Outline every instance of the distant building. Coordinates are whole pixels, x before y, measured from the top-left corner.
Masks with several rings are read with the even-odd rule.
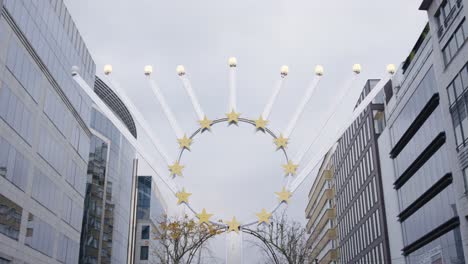
[[[333,164],[332,159],[336,146],[334,146],[325,156],[308,196],[309,202],[306,211],[306,217],[308,221],[306,228],[309,235],[307,242],[307,246],[313,253],[313,258],[317,260],[319,264],[338,263],[338,256],[339,256],[337,240],[336,217],[335,191],[333,175]]]
[[[91,145],[89,154],[88,179],[86,186],[86,197],[84,205],[83,227],[81,236],[80,257],[80,263],[126,263],[131,258],[129,248],[133,246],[130,227],[132,220],[132,187],[136,180],[135,159],[136,155],[133,147],[116,127],[97,109],[93,107],[91,118]],[[124,104],[110,88],[97,76],[94,88],[95,92],[109,107],[117,117],[121,119],[126,128],[136,137],[136,131],[133,119]]]
[[[135,248],[135,264],[144,264],[159,263],[159,260],[155,254],[156,248],[158,244],[157,240],[155,240],[154,233],[157,229],[161,221],[163,220],[166,213],[166,204],[154,183],[152,176],[138,176],[137,191],[138,189],[137,210],[137,222]]]
[[[392,263],[390,257],[382,183],[378,152],[377,139],[383,128],[384,119],[383,115],[384,105],[382,92],[380,93],[372,103],[368,105],[361,115],[356,119],[339,140],[332,158],[336,195],[337,230],[340,258],[340,263]],[[369,80],[364,87],[357,105],[375,86],[378,80]]]
[[[90,85],[94,85],[95,65],[69,13],[62,0],[48,1],[0,0],[0,259],[0,263],[32,263],[36,264],[57,263],[78,263],[79,247],[82,219],[91,132],[89,128],[91,105],[91,100],[72,79],[70,72],[72,65],[78,65],[86,82]]]

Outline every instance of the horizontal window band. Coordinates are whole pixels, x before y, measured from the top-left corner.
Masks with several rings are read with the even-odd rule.
[[[411,164],[397,179],[394,184],[394,188],[397,189],[401,188],[428,160],[432,157],[432,155],[440,149],[446,141],[446,136],[445,132],[440,132],[435,138],[422,152]]]
[[[400,222],[404,221],[433,198],[441,192],[454,181],[451,173],[447,173],[417,199],[401,212],[398,216]]]
[[[440,97],[438,93],[435,93],[431,98],[426,104],[410,126],[401,137],[390,152],[390,157],[393,159],[397,157],[399,153],[400,153],[426,121],[437,107],[439,105]]]
[[[459,226],[460,222],[459,217],[455,216],[444,223],[435,228],[431,231],[425,235],[414,242],[406,246],[402,249],[403,253],[404,256],[408,256],[408,255],[424,246],[452,230]]]

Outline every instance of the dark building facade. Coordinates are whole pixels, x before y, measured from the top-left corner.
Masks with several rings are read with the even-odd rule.
[[[154,238],[153,232],[157,229],[164,216],[166,213],[166,208],[165,201],[163,200],[159,191],[153,180],[153,176],[138,176],[137,187],[137,210],[136,215],[137,221],[135,245],[135,252],[134,263],[139,264],[161,263],[160,259],[154,253],[157,249],[157,242]]]
[[[129,247],[133,247],[130,228],[133,216],[132,209],[132,190],[133,182],[136,178],[135,169],[135,150],[129,142],[104,114],[93,107],[91,114],[91,130],[92,134],[88,168],[88,178],[86,186],[86,192],[80,250],[80,263],[90,264],[99,263],[127,263]],[[136,137],[135,123],[123,103],[111,89],[100,79],[96,77],[95,91],[114,113],[117,117],[121,119],[127,129]]]
[[[336,193],[336,203],[338,238],[340,257],[340,263],[391,263],[389,251],[384,203],[378,153],[377,138],[383,126],[383,114],[384,104],[380,94],[351,125],[339,140],[336,150],[333,155],[334,174]],[[371,90],[379,80],[369,80],[366,84],[359,99],[358,104]]]
[[[90,85],[94,84],[95,65],[69,13],[62,0],[47,1],[3,0],[0,5],[0,263],[78,263],[81,224],[91,132],[89,128],[91,105],[91,100],[72,79],[70,72],[72,65],[79,65],[85,80]]]

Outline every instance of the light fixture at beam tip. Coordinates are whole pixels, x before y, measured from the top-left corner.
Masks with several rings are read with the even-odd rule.
[[[396,71],[396,66],[394,64],[391,64],[387,65],[387,71],[388,73],[393,75]]]
[[[354,64],[352,69],[355,74],[360,74],[362,70],[361,65],[359,64]]]
[[[317,65],[315,68],[315,74],[318,76],[322,76],[324,73],[324,69],[322,65]]]
[[[104,74],[106,75],[110,75],[108,74],[112,73],[113,70],[112,65],[108,64],[104,65]]]
[[[151,65],[148,65],[144,66],[144,74],[147,76],[151,75],[153,71],[153,67]]]
[[[235,57],[231,57],[228,59],[228,63],[230,67],[236,67],[237,65],[237,59]]]
[[[185,75],[185,69],[183,65],[179,65],[176,67],[176,71],[179,76],[181,76]]]
[[[75,76],[79,74],[80,70],[80,68],[78,66],[74,65],[73,67],[72,65],[71,72],[72,76]]]
[[[288,75],[289,71],[289,67],[287,65],[283,65],[281,68],[281,76],[284,77]]]

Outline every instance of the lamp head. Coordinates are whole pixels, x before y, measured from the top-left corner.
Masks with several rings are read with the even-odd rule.
[[[144,67],[144,73],[146,76],[150,76],[151,75],[153,71],[153,67],[151,65],[147,65],[145,66]]]
[[[282,77],[286,77],[288,75],[289,71],[289,67],[287,65],[283,65],[281,68],[280,72]]]
[[[113,65],[108,64],[104,65],[104,74],[107,75],[111,74],[113,70],[112,66]]]
[[[359,64],[354,64],[352,69],[355,74],[360,74],[362,70],[361,65]]]
[[[230,57],[228,60],[229,67],[236,67],[237,65],[237,59],[234,57]]]
[[[179,76],[181,76],[185,75],[186,71],[185,73],[185,69],[183,65],[179,65],[176,67],[176,71]]]

